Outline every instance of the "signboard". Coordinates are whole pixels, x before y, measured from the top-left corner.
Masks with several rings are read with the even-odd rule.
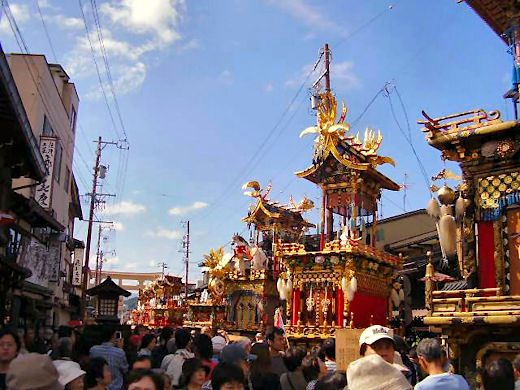
[[[76,248],[74,251],[74,259],[72,273],[72,285],[75,286],[81,286],[82,284],[82,266],[84,249],[82,248]]]
[[[335,334],[336,358],[337,370],[346,371],[350,363],[361,357],[359,353],[359,338],[364,329],[338,329]]]
[[[49,245],[49,281],[54,282],[58,282],[60,274],[61,267],[61,263],[62,255],[61,257],[62,248],[62,244],[59,242],[51,242]]]
[[[46,209],[50,209],[52,196],[53,172],[56,147],[56,143],[57,139],[54,137],[41,136],[40,150],[47,170],[47,174],[41,183],[36,188],[35,195],[35,199],[39,205]]]

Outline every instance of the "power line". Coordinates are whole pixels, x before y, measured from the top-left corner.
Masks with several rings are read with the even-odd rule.
[[[334,47],[335,49],[349,39],[360,32],[365,28],[371,24],[382,16],[386,13],[392,10],[395,6],[395,4],[392,4],[380,12],[363,24],[349,34],[344,38],[341,39],[335,43]]]
[[[56,53],[54,47],[52,43],[51,38],[42,14],[41,9],[39,5],[39,1],[35,0],[40,18],[50,47],[54,57],[54,61],[57,63],[58,61]]]
[[[122,139],[122,138],[117,128],[112,111],[110,107],[108,99],[103,83],[100,70],[97,62],[94,47],[91,39],[87,21],[83,8],[82,0],[78,0],[79,6],[84,24],[85,29],[90,48],[91,54],[95,67],[98,78],[99,83],[105,102],[113,127],[113,129],[118,139]]]
[[[107,53],[105,48],[103,34],[101,26],[96,0],[90,0],[91,5],[93,12],[94,20],[97,32],[98,39],[100,44],[101,51],[105,67],[109,84],[115,107],[124,137],[124,139],[126,142],[128,138],[127,136],[125,126],[122,117],[117,97],[115,90],[111,71],[110,67]]]

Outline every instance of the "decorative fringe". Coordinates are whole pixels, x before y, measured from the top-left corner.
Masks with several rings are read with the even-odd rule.
[[[456,200],[455,207],[455,213],[456,219],[460,221],[463,218],[466,206],[465,204],[465,200],[461,197],[463,196],[458,196],[460,197]]]
[[[452,215],[452,206],[450,205],[442,205],[441,208],[441,214],[440,212],[441,217],[447,215]]]
[[[481,211],[481,220],[489,221],[498,220],[502,213],[502,209],[505,207],[516,204],[520,204],[520,192],[514,192],[514,193],[506,195],[498,199],[498,207],[489,209],[485,209]]]
[[[351,302],[354,298],[355,291],[353,291],[351,286],[350,284],[347,288],[346,292],[347,300]]]
[[[439,238],[440,244],[446,256],[450,256],[455,255],[457,251],[456,242],[456,225],[455,221],[453,217],[449,215],[444,215],[439,222]]]
[[[427,206],[427,211],[430,216],[434,218],[439,218],[440,216],[440,206],[437,200],[438,199],[436,199],[432,197],[429,202]]]

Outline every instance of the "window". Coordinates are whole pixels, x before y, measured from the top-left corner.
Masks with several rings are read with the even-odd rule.
[[[53,130],[49,120],[48,119],[46,115],[44,115],[44,121],[42,135],[45,136],[52,136],[53,134]]]
[[[55,157],[53,171],[54,169],[55,178],[58,183],[60,182],[61,174],[62,156],[63,150],[61,145],[58,140],[56,143]]]
[[[71,127],[72,133],[75,133],[76,124],[76,120],[77,114],[74,106],[72,106],[71,117]]]
[[[69,193],[70,187],[70,169],[66,166],[65,176],[64,180],[64,184],[65,192],[68,193]]]

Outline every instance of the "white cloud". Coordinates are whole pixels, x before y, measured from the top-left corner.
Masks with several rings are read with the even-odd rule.
[[[310,5],[304,0],[270,0],[270,3],[275,5],[284,10],[300,22],[310,27],[335,33],[344,33],[344,30],[339,26],[331,22],[330,18],[323,14],[320,8]]]
[[[110,265],[113,265],[120,264],[120,260],[119,257],[115,256],[111,257],[104,258],[104,263],[106,263]]]
[[[170,209],[169,210],[169,214],[174,215],[182,215],[187,214],[191,212],[205,208],[209,206],[209,204],[201,201],[195,201],[192,205],[181,207],[174,207]]]
[[[84,24],[82,19],[74,17],[68,17],[61,14],[55,15],[44,15],[44,19],[51,22],[55,25],[61,28],[75,30],[80,30],[84,29]]]
[[[264,87],[264,91],[269,92],[273,91],[274,89],[274,87],[272,83],[270,82]]]
[[[201,48],[202,46],[202,45],[198,39],[191,39],[191,40],[181,46],[179,49],[181,51],[195,50]]]
[[[176,230],[172,230],[162,227],[158,227],[157,230],[153,231],[154,230],[149,230],[145,232],[145,236],[150,237],[159,238],[163,238],[171,240],[179,239],[183,237],[183,232]]]
[[[234,80],[233,75],[229,70],[225,70],[218,76],[217,80],[222,83],[225,84],[233,84]]]
[[[123,202],[116,203],[112,205],[107,206],[103,213],[106,215],[133,215],[142,213],[146,211],[146,207],[143,205],[131,202],[132,201],[121,201]]]
[[[137,268],[137,263],[131,262],[133,263],[127,263],[123,264],[123,268],[128,269],[133,269]]]
[[[19,26],[20,25],[26,22],[30,19],[30,11],[27,5],[25,4],[10,3],[9,7],[14,18]],[[11,31],[10,25],[6,15],[2,12],[3,15],[0,19],[0,33],[7,33]]]
[[[341,90],[349,90],[360,85],[360,80],[353,71],[354,65],[353,61],[344,61],[342,62],[332,62],[330,66],[331,76],[331,83],[332,89]],[[313,69],[313,65],[307,65],[285,82],[285,86],[291,88],[295,88],[300,86],[302,82],[306,79],[309,72]],[[312,78],[313,80],[324,72],[318,68],[314,73],[315,77]]]
[[[185,2],[182,0],[122,0],[116,4],[104,3],[101,6],[100,11],[109,17],[114,24],[124,26],[129,30],[139,34],[151,34],[153,37],[152,41],[159,45],[169,44],[181,38],[178,30],[178,26],[185,10]]]
[[[94,25],[90,25],[90,43],[86,34],[78,35],[73,48],[65,57],[65,69],[74,78],[91,78],[93,87],[83,95],[88,99],[102,99],[102,92],[97,82],[96,70],[93,63],[91,45],[94,51],[96,60],[108,90],[108,81],[104,66],[103,49],[106,53],[110,64],[110,70],[116,94],[123,95],[139,88],[146,80],[148,59],[144,55],[159,51],[163,51],[173,44],[180,41],[182,37],[179,31],[179,26],[186,9],[184,0],[122,0],[106,2],[100,5],[100,15],[102,27],[101,34],[103,38],[103,47],[99,41],[98,33]],[[201,46],[198,40],[193,39],[178,47],[179,51],[196,49]],[[79,25],[84,26],[81,19],[77,24],[73,17],[60,20],[72,29]],[[85,7],[85,12],[90,12],[89,7]]]
[[[114,221],[112,225],[113,229],[116,231],[120,231],[124,230],[124,226],[121,222],[115,221]]]

